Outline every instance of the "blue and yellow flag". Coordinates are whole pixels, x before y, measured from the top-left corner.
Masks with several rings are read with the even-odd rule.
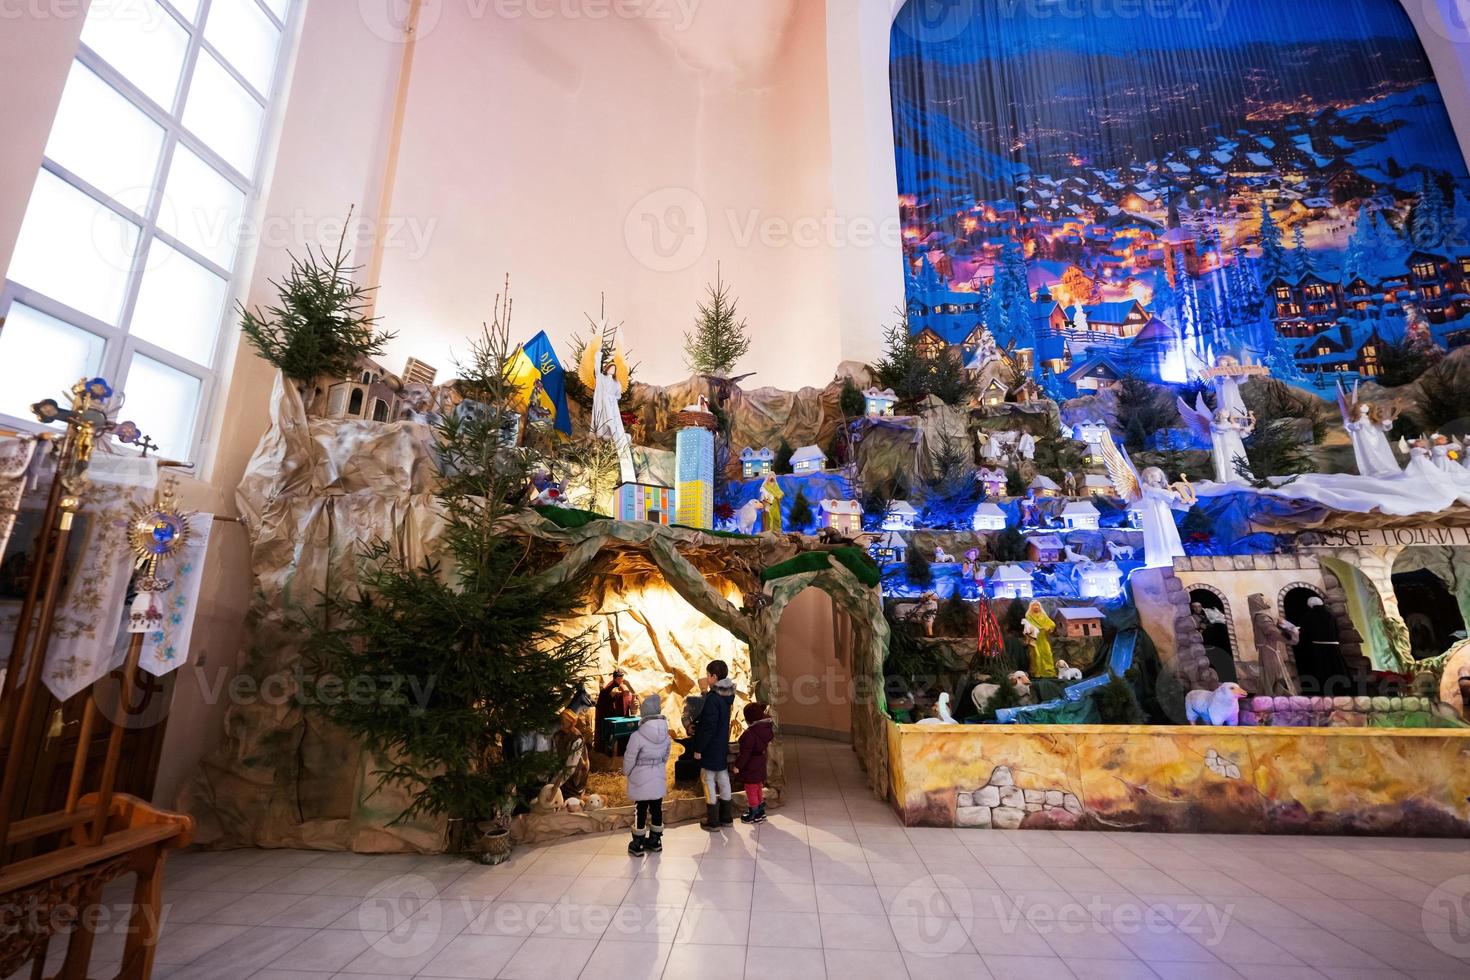
[[[567,403],[564,371],[544,330],[526,343],[511,360],[506,369],[506,376],[520,391],[519,409],[524,412],[529,405],[536,382],[540,380],[543,393],[540,400],[544,408],[553,412],[556,430],[571,435],[571,421]]]

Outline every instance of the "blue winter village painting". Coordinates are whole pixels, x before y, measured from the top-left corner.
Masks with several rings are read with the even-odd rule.
[[[1139,4],[1139,17],[1121,17],[1111,5],[965,0],[949,4],[909,3],[893,29],[891,80],[910,330],[927,356],[949,351],[977,371],[998,347],[1049,396],[1062,400],[1094,392],[1129,374],[1183,385],[1225,353],[1266,365],[1275,377],[1330,398],[1339,383],[1380,378],[1385,348],[1419,345],[1447,350],[1470,344],[1470,258],[1466,166],[1425,53],[1397,0],[1234,0],[1228,3]]]

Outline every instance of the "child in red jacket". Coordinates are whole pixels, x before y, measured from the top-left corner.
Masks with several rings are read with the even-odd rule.
[[[766,818],[763,796],[763,785],[767,777],[767,757],[769,747],[774,737],[774,724],[767,714],[768,708],[764,703],[754,702],[744,707],[743,716],[747,726],[738,743],[738,755],[730,770],[742,783],[747,796],[748,809],[740,818],[742,822],[749,824],[763,823]]]

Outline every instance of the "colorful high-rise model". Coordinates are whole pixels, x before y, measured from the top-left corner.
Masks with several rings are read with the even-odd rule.
[[[679,525],[709,530],[714,526],[715,440],[716,418],[708,409],[708,402],[702,395],[698,403],[686,407],[675,416],[675,423],[678,427],[676,442],[675,520]]]

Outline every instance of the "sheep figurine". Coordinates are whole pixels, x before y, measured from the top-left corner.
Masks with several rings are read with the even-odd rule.
[[[1057,660],[1055,664],[1058,680],[1064,682],[1079,681],[1083,679],[1082,671],[1070,665],[1064,660]]]
[[[1248,696],[1248,692],[1235,683],[1224,683],[1213,692],[1205,690],[1193,690],[1186,695],[1185,702],[1187,720],[1190,725],[1201,724],[1217,726],[1239,726],[1240,700]]]
[[[604,809],[606,805],[605,801],[601,795],[593,793],[586,796],[583,801],[584,810],[590,812]]]

